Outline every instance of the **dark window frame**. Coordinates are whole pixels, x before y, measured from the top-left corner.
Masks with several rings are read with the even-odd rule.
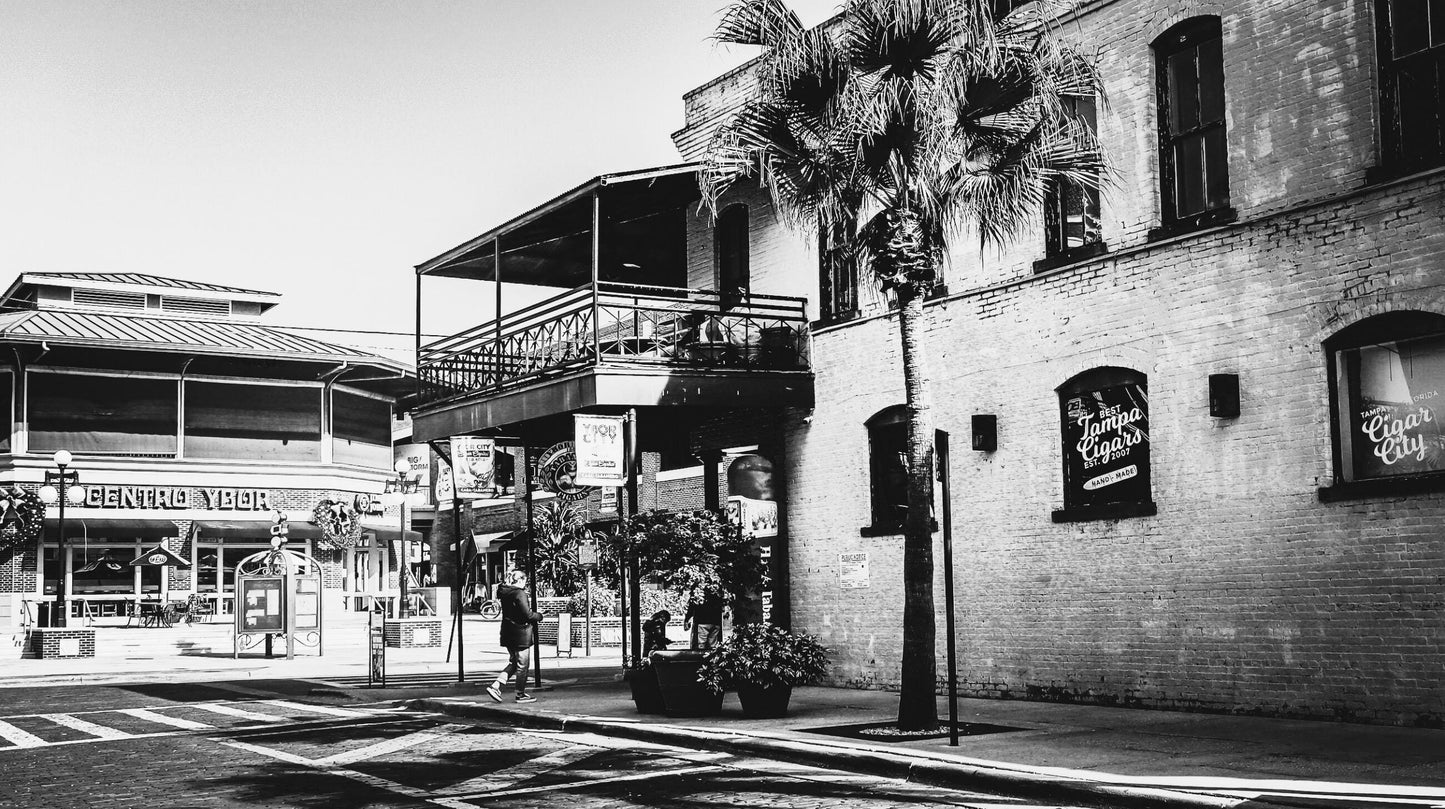
[[[1060,457],[1064,499],[1064,508],[1052,511],[1052,521],[1058,523],[1149,516],[1157,514],[1157,506],[1152,498],[1152,444],[1147,435],[1150,414],[1147,401],[1148,379],[1146,374],[1129,368],[1114,366],[1099,366],[1078,374],[1057,388],[1060,419],[1061,452]],[[1076,489],[1082,486],[1071,469],[1070,448],[1069,399],[1086,394],[1113,390],[1130,385],[1137,387],[1143,396],[1145,433],[1143,465],[1137,476],[1144,489],[1144,495],[1105,500],[1101,498],[1088,502],[1080,502]]]
[[[1149,235],[1156,240],[1236,220],[1236,211],[1230,206],[1228,148],[1221,19],[1216,16],[1201,16],[1178,23],[1154,41],[1155,60],[1161,225]],[[1170,78],[1173,59],[1192,52],[1193,83],[1186,88]],[[1199,209],[1182,210],[1180,180],[1185,175],[1198,185]],[[1199,173],[1183,175],[1176,151],[1189,149],[1192,145],[1198,149]],[[1217,77],[1204,75],[1217,68]],[[1217,114],[1211,114],[1210,107],[1217,107]],[[1218,160],[1209,158],[1218,151]],[[1187,98],[1182,93],[1192,91]]]
[[[751,284],[750,249],[750,213],[747,205],[740,203],[732,203],[719,212],[713,231],[714,238],[715,277],[718,291],[722,295],[725,305],[733,305],[750,292]]]
[[[1358,406],[1359,380],[1357,376],[1347,380],[1340,379],[1340,368],[1342,361],[1358,372],[1358,357],[1341,357],[1342,353],[1374,345],[1436,337],[1445,337],[1445,315],[1417,310],[1408,310],[1372,316],[1346,327],[1324,341],[1330,409],[1331,456],[1334,474],[1333,485],[1318,488],[1319,500],[1327,502],[1376,497],[1396,497],[1414,494],[1445,491],[1445,469],[1420,473],[1392,475],[1363,475],[1357,452],[1346,453],[1347,447],[1353,447],[1353,439],[1346,439],[1347,422],[1352,423],[1341,403],[1347,397],[1353,406]]]
[[[1379,83],[1381,162],[1371,173],[1373,180],[1383,180],[1445,164],[1445,5],[1434,10],[1441,18],[1434,19],[1430,3],[1420,3],[1416,5],[1425,18],[1421,20],[1408,20],[1402,27],[1396,19],[1401,0],[1375,0],[1375,12]],[[1404,103],[1402,81],[1412,73],[1428,76],[1433,73],[1433,85],[1420,87],[1420,97],[1410,96],[1415,103]],[[1395,32],[1401,28],[1419,33],[1423,40],[1407,53],[1395,54],[1400,39]],[[1408,142],[1417,129],[1423,129],[1420,143]],[[1420,116],[1407,127],[1404,115]]]
[[[1034,270],[1040,272],[1070,263],[1101,255],[1108,250],[1102,238],[1102,198],[1098,187],[1074,186],[1062,180],[1052,180],[1046,186],[1043,207],[1045,258],[1035,263]],[[1097,132],[1097,100],[1093,97],[1072,96],[1062,99],[1068,113],[1073,118],[1080,119],[1093,131]],[[1079,245],[1069,247],[1069,233],[1071,193],[1077,194],[1082,204],[1082,236]],[[1096,224],[1091,239],[1087,224],[1091,212]]]
[[[894,534],[902,532],[907,513],[907,437],[908,419],[906,405],[895,405],[877,412],[865,422],[868,440],[870,508],[870,524],[862,531],[867,535]],[[901,484],[890,483],[889,474],[901,471]],[[894,497],[890,497],[890,490],[895,490]],[[901,502],[897,501],[896,495],[901,495]],[[897,460],[889,455],[898,455]]]
[[[818,229],[819,286],[819,323],[824,324],[846,321],[859,315],[859,288],[856,255],[853,249],[854,223],[835,223],[831,231],[821,222]]]

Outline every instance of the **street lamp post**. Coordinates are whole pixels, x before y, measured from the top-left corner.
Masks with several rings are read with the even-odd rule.
[[[65,508],[68,501],[78,503],[84,501],[85,491],[80,485],[78,473],[66,470],[72,460],[72,454],[65,450],[55,452],[52,459],[58,470],[44,472],[44,483],[39,492],[40,499],[48,505],[58,503],[57,580],[57,595],[55,605],[50,617],[50,626],[56,628],[66,628],[68,623],[68,583],[69,571]]]
[[[398,618],[409,618],[410,545],[406,536],[407,527],[406,520],[406,500],[405,493],[408,474],[411,470],[411,463],[406,459],[399,459],[394,466],[397,477],[397,498],[399,517],[399,540],[402,552],[401,557],[399,589],[400,601],[398,612]]]

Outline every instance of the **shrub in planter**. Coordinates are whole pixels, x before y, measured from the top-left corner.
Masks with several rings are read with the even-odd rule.
[[[696,650],[664,650],[652,652],[650,656],[651,669],[655,672],[665,713],[671,717],[697,717],[714,715],[720,712],[723,694],[710,688],[699,679],[698,672],[704,661],[704,652]]]
[[[740,626],[722,643],[708,652],[698,673],[699,681],[717,693],[730,689],[737,692],[745,717],[777,717],[785,715],[792,687],[814,683],[828,673],[827,651],[814,636],[804,633],[795,634],[771,624],[755,623]]]
[[[624,678],[629,684],[633,700],[639,713],[650,714],[665,714],[665,708],[655,669],[645,662],[642,666],[629,668],[624,671]]]

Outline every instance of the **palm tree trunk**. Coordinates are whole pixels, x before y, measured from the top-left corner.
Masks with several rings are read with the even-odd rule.
[[[899,287],[899,320],[905,383],[905,402],[908,414],[908,511],[904,527],[903,572],[904,585],[903,634],[898,725],[901,730],[921,730],[937,728],[937,675],[932,522],[933,461],[933,433],[926,344],[922,331],[924,323],[923,296],[912,284]]]

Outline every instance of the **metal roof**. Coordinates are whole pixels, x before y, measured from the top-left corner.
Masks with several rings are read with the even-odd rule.
[[[68,272],[25,272],[22,278],[23,282],[40,283],[48,281],[76,281],[92,283],[115,284],[247,295],[256,295],[270,297],[280,297],[278,293],[247,289],[138,273],[90,273]]]
[[[97,348],[141,350],[239,356],[287,360],[360,361],[370,365],[401,371],[411,370],[404,363],[356,349],[316,340],[287,331],[252,322],[217,320],[185,320],[176,318],[61,310],[38,310],[0,315],[0,340],[15,342],[40,342]]]

